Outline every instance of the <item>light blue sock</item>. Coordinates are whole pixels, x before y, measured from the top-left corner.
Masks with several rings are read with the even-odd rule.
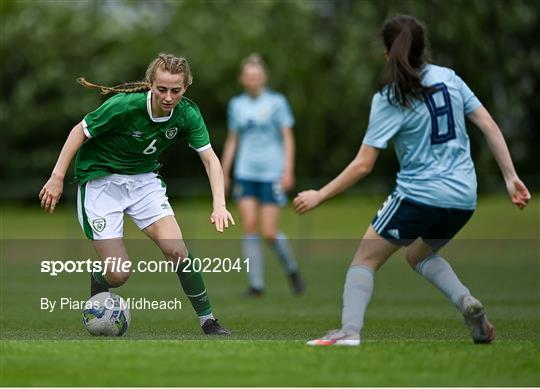
[[[291,249],[287,236],[283,233],[279,232],[276,237],[275,241],[270,241],[269,244],[276,254],[281,262],[283,266],[289,274],[298,271],[298,266]]]
[[[460,309],[459,303],[461,296],[470,294],[470,292],[461,282],[451,267],[449,263],[437,254],[433,254],[418,263],[415,267],[416,271],[433,284],[447,296],[458,309]]]
[[[342,328],[358,332],[362,329],[364,322],[364,315],[372,294],[374,282],[374,271],[370,268],[359,265],[353,265],[348,270],[345,283],[343,297]]]
[[[261,240],[259,236],[255,234],[245,234],[242,243],[244,257],[249,258],[249,271],[247,274],[250,286],[256,289],[262,290],[264,287],[264,259],[262,249]]]

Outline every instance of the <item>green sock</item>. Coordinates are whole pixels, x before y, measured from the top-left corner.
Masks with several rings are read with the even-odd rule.
[[[177,272],[182,287],[184,292],[189,299],[198,316],[209,315],[212,311],[211,306],[201,272],[193,272],[193,263],[191,263],[190,272],[184,272],[185,265],[180,267]],[[192,253],[188,253],[188,257],[193,261]]]

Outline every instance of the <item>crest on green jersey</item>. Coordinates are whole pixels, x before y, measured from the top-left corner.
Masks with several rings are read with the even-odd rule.
[[[166,130],[165,135],[167,139],[172,139],[177,135],[178,131],[179,130],[176,127]]]
[[[103,218],[99,218],[92,221],[92,225],[95,231],[100,232],[102,232],[104,229],[106,225],[106,220]]]

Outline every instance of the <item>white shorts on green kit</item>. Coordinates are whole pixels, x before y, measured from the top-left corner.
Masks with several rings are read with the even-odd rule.
[[[115,174],[89,181],[78,186],[77,207],[79,222],[87,238],[94,240],[110,239],[123,237],[123,220],[124,214],[129,215],[138,228],[142,230],[163,217],[174,214],[166,194],[166,186],[155,172],[132,175]]]

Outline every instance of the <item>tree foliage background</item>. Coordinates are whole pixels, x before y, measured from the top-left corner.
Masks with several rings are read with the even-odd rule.
[[[93,82],[112,84],[141,79],[148,63],[161,51],[187,56],[194,74],[194,83],[186,94],[200,106],[210,132],[214,149],[220,155],[226,134],[226,107],[229,99],[241,91],[237,79],[240,59],[253,52],[260,52],[267,61],[270,73],[269,86],[288,96],[296,118],[298,189],[318,184],[338,173],[357,152],[367,125],[371,96],[376,92],[384,58],[378,31],[385,17],[397,13],[413,14],[428,26],[434,63],[451,67],[466,81],[502,127],[519,172],[531,186],[539,186],[540,50],[540,23],[538,2],[534,0],[413,0],[409,1],[359,0],[231,0],[199,1],[190,0],[28,1],[1,0],[0,55],[2,63],[0,113],[0,197],[5,198],[33,198],[49,175],[69,130],[104,100],[97,91],[87,90],[76,84],[74,79],[83,75]],[[184,145],[179,144],[163,156],[163,172],[176,196],[199,193],[195,184],[204,182],[204,171],[196,154]],[[472,148],[482,191],[504,187],[495,163],[479,131],[471,127]],[[392,150],[382,153],[370,187],[386,189],[392,185],[397,165]]]

